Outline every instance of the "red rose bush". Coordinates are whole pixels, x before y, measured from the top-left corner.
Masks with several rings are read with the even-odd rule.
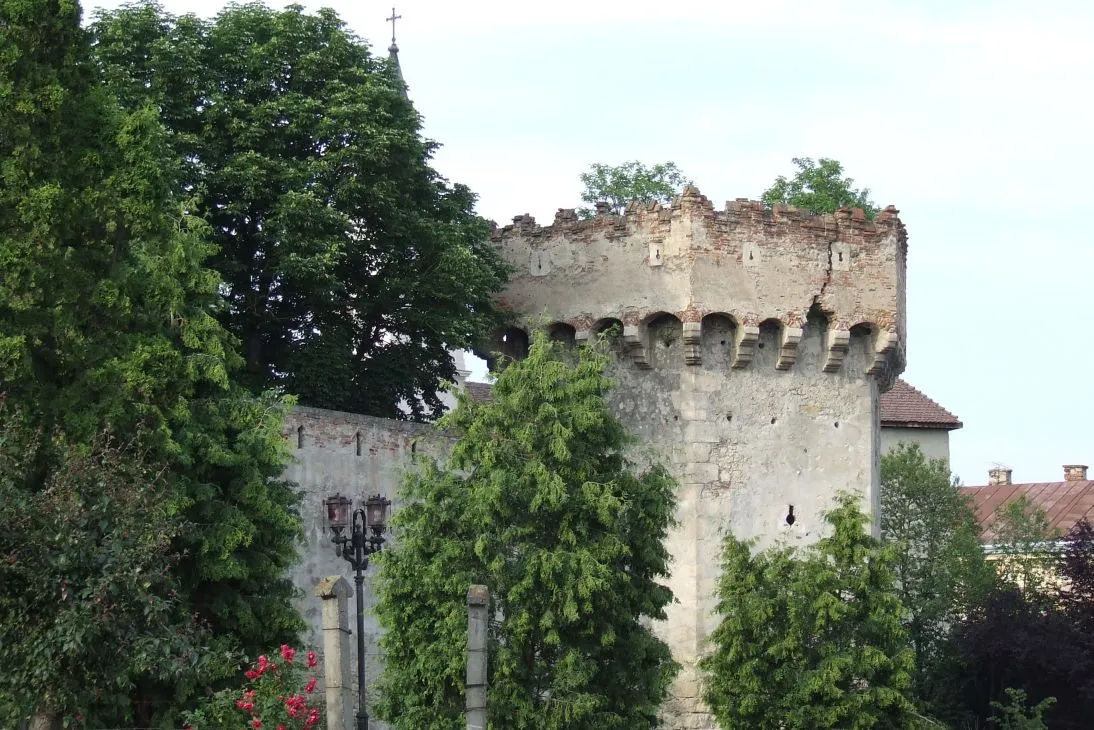
[[[242,728],[257,730],[320,730],[322,698],[318,690],[318,662],[315,652],[308,651],[305,662],[297,661],[297,650],[284,643],[280,648],[280,660],[272,661],[264,654],[244,672],[245,682],[242,690],[236,689],[224,690],[209,697],[202,707],[187,716],[188,730],[238,730]]]

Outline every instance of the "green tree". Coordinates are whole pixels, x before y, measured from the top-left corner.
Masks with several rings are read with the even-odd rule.
[[[917,721],[910,697],[914,657],[901,622],[904,613],[895,584],[893,553],[870,536],[856,496],[843,493],[825,519],[831,533],[800,553],[780,545],[753,555],[750,544],[729,535],[725,538],[717,610],[723,619],[711,637],[713,652],[699,661],[707,676],[705,699],[723,729],[790,730],[912,728]]]
[[[879,210],[869,198],[869,188],[859,190],[853,189],[854,179],[842,177],[843,169],[841,163],[833,159],[821,158],[816,162],[811,158],[793,158],[792,162],[799,170],[791,180],[780,175],[771,187],[764,191],[760,200],[769,206],[779,203],[791,205],[814,214],[832,213],[841,208],[862,208],[868,219],[872,219]]]
[[[993,514],[991,525],[993,550],[996,556],[994,562],[1002,579],[1023,591],[1030,600],[1055,602],[1058,594],[1054,574],[1057,561],[1057,551],[1055,544],[1061,537],[1060,531],[1052,527],[1045,510],[1034,503],[1025,493],[998,506]]]
[[[379,714],[401,730],[454,730],[463,726],[467,591],[470,584],[486,584],[490,590],[489,663],[491,728],[570,730],[651,727],[677,667],[666,644],[649,632],[648,620],[662,619],[672,593],[657,581],[667,576],[669,557],[663,542],[675,514],[674,481],[656,464],[640,472],[623,454],[632,441],[603,401],[613,384],[604,374],[610,357],[596,346],[573,351],[541,334],[534,337],[527,359],[507,365],[498,376],[491,403],[476,404],[465,398],[440,424],[458,439],[446,464],[429,459],[403,484],[409,503],[394,518],[397,542],[381,556],[378,615],[386,631],[382,641],[385,659]]]
[[[18,475],[17,485],[32,497],[42,491],[68,458],[60,443],[86,447],[104,427],[126,442],[135,438],[153,463],[166,466],[167,501],[193,526],[179,534],[172,547],[183,556],[174,566],[181,603],[228,643],[245,651],[292,638],[303,623],[290,605],[291,589],[284,572],[295,560],[295,541],[300,532],[295,490],[278,478],[288,457],[280,432],[285,403],[269,394],[256,398],[232,384],[232,373],[241,363],[231,336],[216,322],[218,276],[201,263],[211,251],[204,222],[190,214],[192,202],[178,197],[181,172],[155,109],[150,104],[125,112],[98,81],[75,0],[0,0],[0,271],[0,382],[29,432],[43,434],[33,446],[33,462]],[[129,690],[133,708],[112,724],[148,724],[186,699],[187,684],[148,675]]]
[[[674,162],[659,163],[649,167],[638,161],[629,161],[617,166],[598,163],[592,164],[587,172],[581,174],[580,178],[584,188],[581,195],[582,200],[592,206],[599,202],[607,202],[615,215],[622,213],[627,203],[633,202],[668,204],[690,180],[686,178]],[[585,207],[577,209],[581,218],[591,218],[595,213],[594,208]]]
[[[1000,730],[1047,730],[1047,726],[1043,718],[1044,713],[1055,703],[1055,698],[1046,698],[1033,707],[1027,707],[1026,693],[1021,690],[1007,687],[1006,692],[1008,703],[1004,704],[993,701],[990,706],[999,713],[990,718]]]
[[[130,687],[150,677],[177,687],[192,687],[199,680],[225,672],[224,645],[218,646],[199,623],[195,625],[179,597],[179,582],[172,569],[176,559],[171,542],[185,527],[168,494],[163,471],[133,444],[119,444],[102,432],[86,447],[59,443],[61,458],[41,491],[32,494],[22,486],[27,470],[34,467],[36,437],[0,405],[0,538],[0,644],[4,645],[6,669],[0,673],[0,696],[9,700],[0,704],[0,725],[11,728],[33,713],[73,718],[79,712],[92,727],[106,726],[132,713]]]
[[[948,634],[955,621],[972,607],[979,604],[993,587],[995,576],[994,569],[986,563],[980,539],[980,527],[973,509],[959,491],[946,462],[940,459],[927,459],[918,445],[900,443],[881,459],[881,529],[884,540],[892,545],[896,558],[893,565],[901,601],[906,611],[903,622],[916,656],[915,691],[918,700],[932,710],[948,702],[949,682],[936,682],[940,662],[949,660],[944,651]]]
[[[198,194],[193,213],[209,222],[217,249],[211,263],[224,278],[221,322],[242,342],[247,381],[255,390],[273,386],[297,395],[303,404],[394,418],[407,417],[399,403],[405,401],[415,419],[439,412],[438,384],[456,376],[449,350],[473,346],[497,322],[489,295],[503,287],[506,269],[488,240],[489,224],[473,213],[475,197],[464,185],[450,185],[428,164],[437,145],[421,137],[421,122],[392,67],[372,55],[330,8],[309,15],[299,4],[275,11],[259,3],[230,5],[212,21],[168,14],[151,2],[100,14],[94,26],[96,56],[112,88],[132,109],[154,101],[171,135],[173,150],[186,161],[180,189]]]

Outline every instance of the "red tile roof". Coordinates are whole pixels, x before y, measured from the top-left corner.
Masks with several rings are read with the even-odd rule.
[[[999,506],[1014,500],[1025,494],[1037,506],[1045,510],[1051,527],[1059,529],[1062,535],[1084,517],[1094,523],[1094,480],[1045,483],[1036,483],[961,487],[959,491],[971,499],[982,529],[982,539],[989,543],[993,538],[992,528],[993,513]]]
[[[961,428],[963,424],[955,415],[947,410],[899,377],[891,389],[880,396],[880,409],[881,425],[889,427],[920,428],[951,430]]]
[[[961,421],[955,416],[902,379],[897,379],[892,389],[880,396],[881,426],[898,427],[925,428],[951,430],[963,427]],[[491,400],[492,385],[485,383],[467,382],[466,387],[472,399],[477,402],[487,402]]]

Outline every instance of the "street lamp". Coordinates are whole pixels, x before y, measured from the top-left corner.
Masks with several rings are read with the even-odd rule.
[[[368,730],[368,719],[365,695],[365,666],[363,590],[364,572],[368,566],[370,555],[380,551],[385,540],[382,535],[386,525],[387,510],[392,502],[378,494],[365,500],[363,509],[354,510],[351,517],[349,512],[352,502],[349,498],[337,494],[324,501],[329,526],[332,531],[337,555],[349,562],[355,572],[357,619],[357,645],[359,704],[357,715],[357,730]],[[349,536],[344,534],[347,527],[351,527]]]

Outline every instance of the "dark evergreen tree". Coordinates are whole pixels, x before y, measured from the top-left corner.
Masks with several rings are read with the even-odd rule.
[[[441,423],[458,439],[448,461],[426,460],[403,486],[410,502],[395,518],[396,542],[381,558],[378,613],[384,628],[385,671],[380,681],[380,715],[401,730],[454,730],[463,726],[467,591],[470,584],[486,584],[491,592],[489,699],[491,727],[499,729],[592,730],[651,728],[676,668],[667,645],[651,633],[647,621],[662,618],[672,593],[658,582],[667,575],[669,558],[663,542],[674,515],[674,483],[659,465],[640,471],[623,455],[631,440],[603,401],[613,385],[603,373],[610,357],[585,346],[575,352],[543,335],[535,338],[526,359],[508,365],[497,378],[491,403],[475,404],[465,398]]]

